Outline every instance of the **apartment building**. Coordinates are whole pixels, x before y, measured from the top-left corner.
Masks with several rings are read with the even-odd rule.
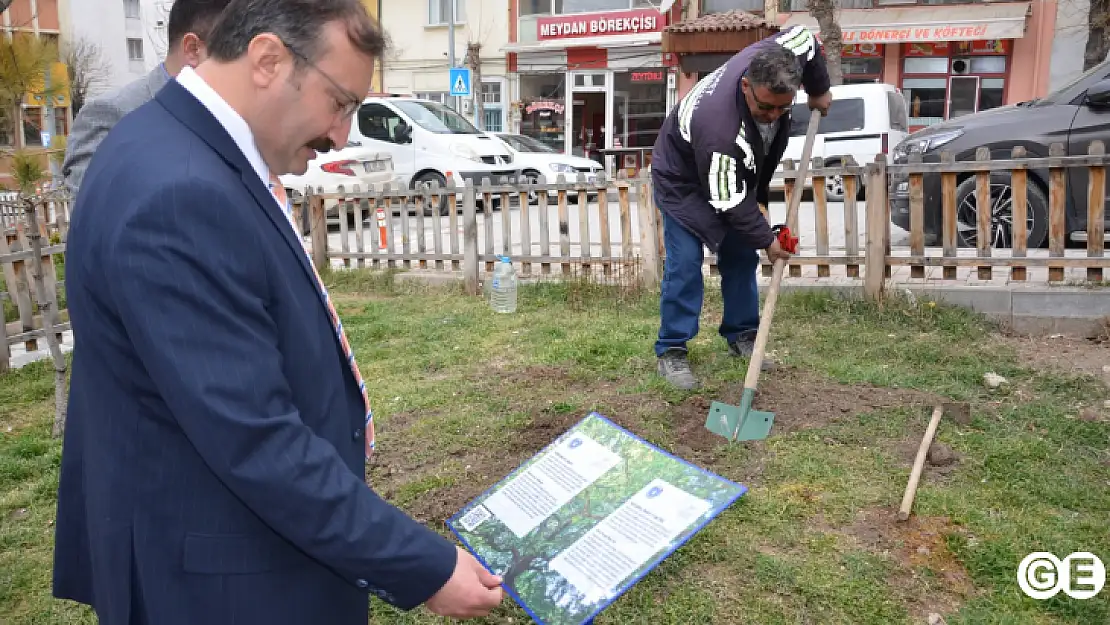
[[[400,2],[394,0],[383,5],[380,20],[391,42],[391,47],[384,60],[384,92],[414,95],[451,105],[448,58],[448,31],[452,1],[455,6],[454,41],[456,65],[464,66],[469,44],[479,44],[480,90],[484,113],[483,119],[476,120],[472,101],[468,98],[460,99],[459,112],[473,120],[480,129],[493,132],[508,131],[508,82],[504,47],[509,42],[509,10],[504,0],[420,0]]]
[[[144,75],[158,65],[164,58],[166,50],[166,26],[172,0],[59,0],[63,3],[62,30],[65,38],[71,41],[84,40],[99,47],[107,80],[97,86],[97,91],[106,91],[120,87]],[[45,0],[30,0],[41,3]]]
[[[68,76],[65,64],[56,62],[49,73],[53,96],[48,98],[41,88],[28,90],[23,96],[21,105],[5,110],[0,109],[0,150],[5,154],[0,160],[0,184],[9,185],[10,160],[7,155],[10,151],[24,149],[41,152],[54,136],[65,136],[72,118],[68,89]],[[59,0],[14,0],[9,8],[0,17],[6,37],[19,33],[28,33],[59,44],[61,29]]]

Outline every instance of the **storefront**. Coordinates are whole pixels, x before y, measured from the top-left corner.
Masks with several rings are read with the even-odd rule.
[[[668,17],[641,0],[554,0],[563,13],[552,14],[552,0],[519,0],[520,15],[514,17],[507,47],[512,94],[511,126],[522,134],[533,137],[561,152],[582,156],[604,163],[612,174],[620,167],[633,172],[648,162],[651,149],[674,96],[674,77],[660,49],[661,34]]]
[[[844,9],[840,16],[843,39],[842,65],[845,83],[882,82],[898,86],[906,97],[911,131],[949,119],[1042,96],[1048,91],[1048,73],[1055,13],[1027,2],[1009,3],[932,5],[862,10]],[[801,24],[818,34],[819,28],[807,13],[796,12],[784,17],[782,29]]]

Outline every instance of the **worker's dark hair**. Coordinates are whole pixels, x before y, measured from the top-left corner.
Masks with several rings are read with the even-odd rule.
[[[176,0],[173,4],[168,17],[167,34],[168,47],[172,50],[178,48],[186,34],[193,33],[201,40],[206,42],[208,38],[212,27],[221,13],[228,5],[230,0]]]
[[[798,57],[791,51],[779,45],[770,46],[754,55],[747,71],[747,77],[753,85],[762,86],[773,93],[782,94],[795,92],[800,87],[802,76],[802,69]]]
[[[206,43],[209,56],[217,61],[228,62],[239,58],[246,53],[249,44],[257,36],[264,33],[273,33],[291,49],[297,65],[319,58],[326,50],[322,34],[325,26],[335,21],[345,25],[347,34],[353,47],[368,56],[376,58],[381,56],[385,48],[385,37],[375,20],[371,18],[361,0],[231,0],[226,10],[214,26]]]

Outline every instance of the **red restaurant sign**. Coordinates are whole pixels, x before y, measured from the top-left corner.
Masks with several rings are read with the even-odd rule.
[[[578,14],[542,17],[537,20],[537,37],[539,41],[555,39],[661,32],[664,26],[663,17],[656,9],[639,9],[635,10],[587,14]]]

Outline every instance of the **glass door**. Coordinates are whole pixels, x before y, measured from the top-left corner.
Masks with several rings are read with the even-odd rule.
[[[604,165],[603,150],[612,147],[613,101],[612,72],[607,70],[585,70],[581,71],[568,71],[567,76],[568,93],[567,120],[564,153],[585,157]]]

